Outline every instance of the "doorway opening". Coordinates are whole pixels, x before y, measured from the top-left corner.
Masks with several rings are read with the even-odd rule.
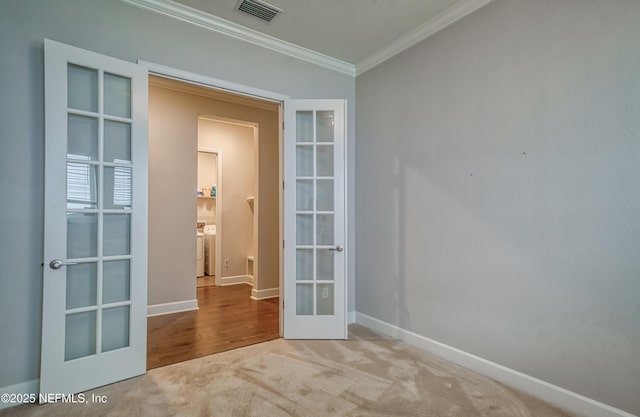
[[[280,283],[282,212],[281,173],[281,104],[244,96],[156,76],[149,76],[149,311],[158,304],[166,305],[165,314],[151,315],[148,319],[147,369],[149,369],[278,338],[281,334]],[[205,285],[199,285],[195,276],[214,277]],[[195,243],[193,237],[194,224],[198,228]]]

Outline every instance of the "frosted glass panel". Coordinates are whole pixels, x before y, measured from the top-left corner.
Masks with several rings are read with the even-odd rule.
[[[102,304],[111,303],[130,300],[130,260],[121,260],[119,261],[105,261],[103,264],[103,279]]]
[[[96,311],[89,311],[89,312],[67,315],[65,321],[65,359],[66,361],[91,355],[96,353]]]
[[[296,315],[313,315],[313,301],[313,284],[296,284]]]
[[[334,111],[318,111],[316,115],[316,127],[317,125],[316,140],[318,142],[334,142]]]
[[[97,70],[87,68],[70,64],[68,66],[68,107],[70,108],[95,112],[98,112],[98,74]]]
[[[334,214],[317,214],[317,222],[316,226],[317,230],[317,245],[334,245]]]
[[[296,245],[313,245],[313,214],[296,214]]]
[[[132,169],[128,167],[115,166],[117,167],[104,167],[104,209],[131,209],[132,189]]]
[[[107,114],[122,117],[131,118],[131,79],[119,76],[113,74],[105,73],[104,76],[104,112]]]
[[[296,180],[296,211],[314,211],[314,201],[313,180]]]
[[[97,301],[97,263],[82,263],[77,265],[70,265],[66,267],[66,309],[70,309],[96,305]]]
[[[313,249],[296,249],[296,280],[313,280]]]
[[[97,214],[67,213],[67,258],[71,259],[78,258],[93,257],[97,256],[97,232],[98,218]]]
[[[97,208],[98,199],[97,198],[97,183],[98,179],[97,172],[98,166],[81,163],[69,162],[67,165],[67,209],[78,209]]]
[[[333,145],[318,145],[316,150],[317,162],[317,176],[325,176],[334,177],[334,154],[333,156],[334,149]]]
[[[108,162],[125,163],[131,163],[131,125],[128,123],[124,123],[105,120],[104,125],[104,161]]]
[[[317,315],[334,315],[334,284],[318,284],[316,294]]]
[[[105,352],[129,346],[129,305],[103,310],[102,317],[102,352]]]
[[[67,156],[70,159],[85,160],[98,160],[98,119],[84,116],[68,115],[68,143]]]
[[[104,256],[122,255],[126,255],[130,254],[130,215],[110,214],[104,214],[104,228],[103,233],[104,237],[103,248],[103,252]]]
[[[313,142],[313,111],[296,111],[296,142]]]
[[[327,249],[322,248],[317,250],[317,263],[316,267],[317,271],[316,278],[318,280],[334,280],[334,272],[335,252],[331,251]]]
[[[322,211],[334,211],[334,186],[333,188],[334,180],[317,180],[317,210]]]
[[[296,174],[298,177],[305,176],[314,176],[313,157],[313,145],[296,145]]]

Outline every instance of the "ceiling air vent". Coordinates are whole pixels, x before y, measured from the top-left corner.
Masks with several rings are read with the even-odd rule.
[[[255,0],[239,0],[238,4],[237,4],[235,9],[244,13],[251,15],[260,19],[266,22],[271,23],[274,19],[282,10],[276,7],[261,1]]]

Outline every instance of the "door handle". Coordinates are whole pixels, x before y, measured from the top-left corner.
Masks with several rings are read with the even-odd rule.
[[[330,248],[329,251],[334,251],[341,252],[345,249],[342,246],[338,245],[334,248]]]
[[[57,270],[64,266],[72,265],[76,265],[78,263],[70,262],[66,262],[66,263],[61,260],[57,259],[55,259],[51,261],[49,265],[51,269]]]

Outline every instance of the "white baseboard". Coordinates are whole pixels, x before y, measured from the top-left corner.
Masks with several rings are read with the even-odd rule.
[[[32,394],[39,395],[39,379],[32,380],[10,386],[0,387],[0,394]],[[18,403],[6,403],[0,401],[0,410],[3,409],[12,407],[16,405],[21,405]]]
[[[248,275],[240,275],[236,276],[222,277],[220,281],[220,286],[224,286],[231,285],[249,283],[247,284],[253,285],[253,277]]]
[[[356,313],[355,311],[351,311],[349,312],[348,313],[348,324],[352,324],[356,323]]]
[[[280,293],[279,288],[273,288],[260,290],[256,290],[255,287],[252,291],[251,298],[255,300],[261,300],[278,297]]]
[[[183,301],[166,303],[162,304],[150,305],[147,308],[147,316],[149,317],[180,312],[190,311],[198,309],[198,303],[197,299]]]
[[[498,364],[399,327],[364,314],[355,312],[356,322],[377,332],[403,341],[410,345],[421,349],[499,381],[539,398],[547,402],[585,417],[637,417],[629,413],[544,381]]]

